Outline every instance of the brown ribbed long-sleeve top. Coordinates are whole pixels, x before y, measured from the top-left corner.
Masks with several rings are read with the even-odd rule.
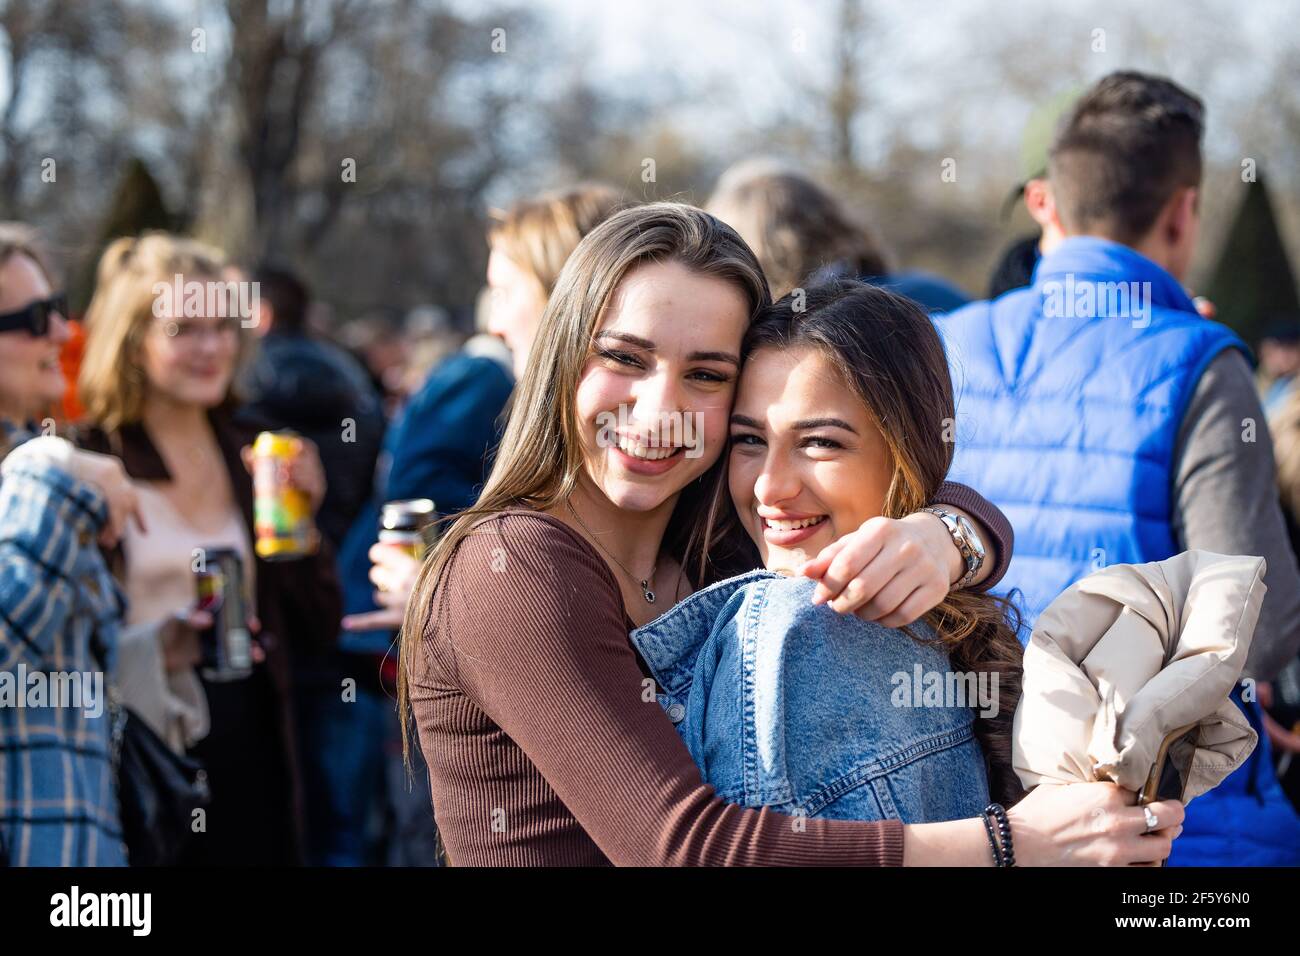
[[[650,691],[631,645],[619,588],[603,559],[576,533],[551,516],[522,510],[502,512],[477,526],[461,543],[443,573],[417,655],[411,689],[413,711],[429,773],[437,822],[453,865],[902,865],[904,827],[900,821],[856,822],[803,819],[726,804],[704,783],[686,748]]]

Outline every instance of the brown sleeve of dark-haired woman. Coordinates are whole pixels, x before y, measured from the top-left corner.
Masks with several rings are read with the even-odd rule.
[[[1012,556],[1014,545],[1014,534],[1011,524],[1001,510],[972,488],[960,483],[944,481],[936,492],[932,503],[936,505],[946,504],[960,509],[978,520],[985,532],[986,560],[992,562],[992,569],[985,579],[971,587],[971,591],[986,591],[994,587],[1004,576]]]
[[[605,856],[617,865],[902,865],[903,831],[901,821],[857,822],[804,819],[727,804],[704,783],[687,750],[653,696],[644,693],[644,679],[626,635],[621,600],[607,566],[574,532],[543,516],[510,513],[493,520],[496,533],[477,531],[465,539],[442,580],[447,598],[436,629],[426,629],[425,641],[437,642],[458,686],[521,748]]]

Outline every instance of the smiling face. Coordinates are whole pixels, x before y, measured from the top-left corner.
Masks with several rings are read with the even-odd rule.
[[[673,506],[676,494],[714,465],[725,445],[728,418],[739,365],[739,345],[749,317],[748,303],[740,289],[728,281],[695,273],[676,261],[644,263],[628,272],[611,298],[593,338],[592,352],[581,373],[576,398],[586,477],[617,507],[642,512]]]
[[[62,345],[70,338],[65,316],[52,313],[47,334],[37,337],[24,330],[0,332],[0,414],[19,420],[35,417],[62,398],[66,383],[59,361]],[[16,252],[0,266],[0,313],[15,312],[36,301],[49,298],[52,294],[50,284],[39,266],[28,256]]]
[[[870,518],[881,515],[894,470],[892,456],[881,433],[862,401],[818,348],[798,347],[790,349],[760,348],[747,360],[731,418],[731,442],[728,479],[733,503],[744,528],[757,545],[767,569],[791,569]]]
[[[211,408],[220,404],[228,393],[235,370],[239,351],[241,330],[239,317],[188,317],[165,314],[146,318],[149,326],[142,340],[140,361],[151,392],[165,397],[176,403]],[[216,277],[196,275],[185,278],[201,282],[216,281]]]

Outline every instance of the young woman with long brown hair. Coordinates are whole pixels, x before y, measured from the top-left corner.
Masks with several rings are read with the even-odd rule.
[[[909,515],[935,498],[954,453],[943,426],[954,418],[952,385],[942,344],[928,316],[911,300],[860,282],[840,281],[787,296],[759,314],[742,341],[743,370],[732,415],[728,475],[730,504],[719,534],[750,539],[753,563],[769,570],[734,577],[698,592],[631,637],[664,693],[660,700],[708,782],[733,802],[828,818],[933,822],[979,815],[992,799],[1011,806],[1024,795],[1011,763],[1011,727],[1020,691],[1022,648],[1007,617],[1011,605],[985,592],[954,590],[915,624],[899,631],[832,613],[809,600],[813,582],[787,573],[808,550],[819,550],[865,522]]]
[[[629,631],[692,592],[744,568],[745,554],[719,541],[726,438],[745,329],[770,300],[759,263],[733,230],[698,209],[667,203],[626,209],[592,231],[567,262],[542,322],[490,480],[475,507],[457,519],[424,567],[403,628],[400,703],[413,712],[430,775],[439,826],[454,864],[808,864],[989,863],[983,823],[976,819],[907,826],[897,819],[869,822],[805,819],[727,804],[705,783],[655,696],[654,680],[627,640]],[[1169,833],[1141,839],[1128,825],[1098,835],[1091,826],[1093,807],[1123,810],[1124,795],[1106,784],[1036,790],[1019,805],[1016,845],[1021,862],[1156,860],[1168,852]],[[920,543],[899,530],[899,548],[882,550],[880,568],[906,586]],[[691,422],[691,437],[662,438],[664,420]],[[920,586],[902,595],[901,615]]]

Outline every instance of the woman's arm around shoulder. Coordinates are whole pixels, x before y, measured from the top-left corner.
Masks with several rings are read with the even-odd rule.
[[[448,565],[422,638],[432,653],[448,662],[450,678],[524,751],[600,849],[614,863],[624,865],[901,865],[903,824],[808,820],[726,804],[703,782],[686,749],[647,686],[628,640],[619,591],[606,565],[585,542],[558,520],[539,514],[507,512],[482,523],[463,540]]]

